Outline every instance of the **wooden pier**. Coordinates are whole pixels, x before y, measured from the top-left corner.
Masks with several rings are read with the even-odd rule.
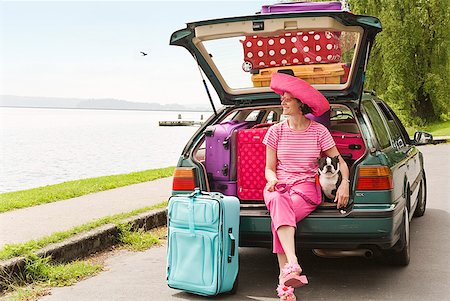
[[[201,121],[194,121],[180,120],[176,120],[174,121],[159,121],[159,126],[198,126],[203,124],[205,122]]]

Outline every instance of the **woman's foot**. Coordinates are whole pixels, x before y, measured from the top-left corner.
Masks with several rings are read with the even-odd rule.
[[[286,286],[282,284],[279,284],[277,288],[277,293],[280,298],[280,301],[296,301],[296,297],[294,294],[294,288],[290,286]]]
[[[308,281],[305,275],[300,275],[302,271],[301,267],[296,263],[286,263],[283,269],[282,270],[282,274],[280,278],[280,284],[282,285],[294,287],[294,288],[302,286],[308,284]]]

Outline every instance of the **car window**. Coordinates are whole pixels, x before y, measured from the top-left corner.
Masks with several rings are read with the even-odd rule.
[[[385,102],[384,104],[385,106],[390,113],[394,120],[401,133],[402,137],[406,144],[411,144],[410,137],[402,123],[398,117],[390,107]]]
[[[238,111],[235,111],[231,113],[226,116],[222,121],[223,122],[225,122],[235,119],[238,113]]]
[[[276,112],[272,111],[271,110],[267,116],[266,122],[270,123],[274,123],[278,121],[278,117],[277,119],[278,114]]]
[[[246,117],[245,121],[251,122],[255,122],[257,121],[261,111],[259,110],[255,110],[253,111]]]
[[[370,121],[373,130],[377,140],[382,150],[390,145],[389,134],[386,128],[382,118],[379,113],[379,112],[375,106],[372,101],[363,101],[364,105],[365,111]]]
[[[386,107],[386,105],[380,102],[377,102],[377,104],[385,118],[387,122],[391,136],[391,145],[395,148],[399,149],[405,146],[406,142],[403,137],[402,133],[400,129],[395,121],[391,111]]]

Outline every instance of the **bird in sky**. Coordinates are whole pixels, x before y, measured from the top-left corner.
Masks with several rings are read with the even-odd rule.
[[[146,53],[141,51],[140,53],[143,55],[141,56],[145,56],[149,54]]]

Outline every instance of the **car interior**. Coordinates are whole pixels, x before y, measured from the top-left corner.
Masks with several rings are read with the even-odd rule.
[[[339,151],[348,165],[350,170],[355,161],[363,157],[366,151],[366,146],[357,121],[352,110],[348,107],[342,104],[331,104],[330,117],[328,125],[331,134]],[[223,123],[232,120],[245,121],[249,122],[254,126],[263,127],[267,128],[271,125],[285,120],[288,116],[282,115],[282,108],[279,106],[253,107],[238,108],[232,111],[217,123]],[[205,165],[206,149],[205,136],[197,146],[193,148],[192,158],[201,165],[206,175],[207,173]],[[211,189],[214,185],[213,180],[211,176],[207,176],[208,180],[207,186]],[[334,205],[325,203],[324,206]]]

